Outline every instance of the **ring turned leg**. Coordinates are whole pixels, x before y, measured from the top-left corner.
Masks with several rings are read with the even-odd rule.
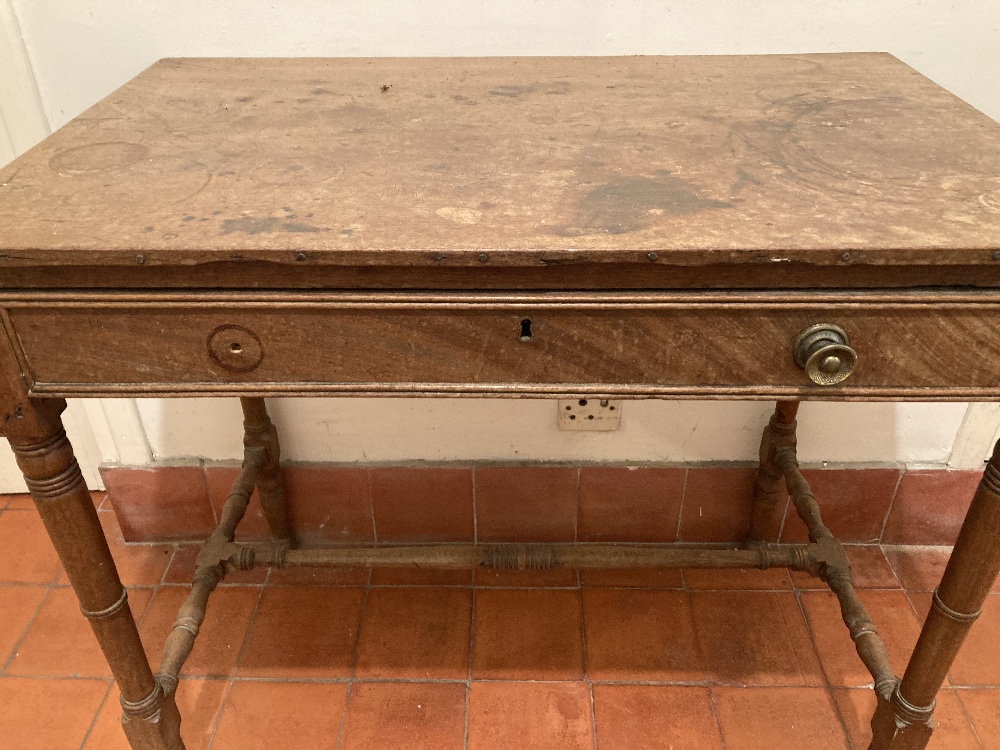
[[[869,750],[924,750],[932,733],[935,698],[972,624],[980,614],[984,602],[1000,571],[1000,443],[998,442],[976,492],[941,582],[933,597],[933,603],[904,676],[891,695],[879,695],[877,708],[872,721],[873,739]]]
[[[775,510],[780,497],[780,488],[784,478],[783,471],[775,461],[779,448],[796,448],[796,417],[799,401],[779,401],[761,439],[759,464],[752,503],[750,531],[747,544],[758,544],[768,542]]]
[[[267,461],[257,474],[256,485],[262,508],[272,536],[277,543],[286,545],[290,544],[290,531],[288,523],[284,485],[280,467],[280,446],[276,429],[268,415],[263,398],[240,397],[244,417],[244,443],[246,448],[263,447],[267,454]]]
[[[172,696],[165,697],[149,666],[128,604],[127,593],[120,580],[92,500],[61,423],[60,414],[65,407],[64,400],[52,400],[30,406],[31,414],[21,413],[21,423],[32,427],[7,436],[39,513],[77,596],[84,615],[88,618],[120,689],[124,731],[133,750],[185,750],[179,734],[180,717]]]

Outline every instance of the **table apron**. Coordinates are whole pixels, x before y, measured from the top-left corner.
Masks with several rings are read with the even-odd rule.
[[[1000,301],[938,300],[889,295],[866,303],[863,296],[797,295],[785,298],[748,295],[732,301],[719,294],[706,297],[611,296],[596,300],[568,295],[520,294],[504,297],[365,296],[255,301],[205,299],[201,301],[11,300],[1,301],[3,320],[33,396],[192,395],[234,394],[564,396],[735,398],[803,398],[861,400],[995,399],[1000,393]],[[844,384],[815,387],[792,359],[792,346],[800,331],[820,322],[843,327],[859,355],[856,370]]]

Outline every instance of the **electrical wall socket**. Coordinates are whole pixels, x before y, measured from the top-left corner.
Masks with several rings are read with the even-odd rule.
[[[622,402],[617,400],[597,399],[558,400],[558,415],[557,420],[559,429],[569,431],[614,431],[619,429]]]

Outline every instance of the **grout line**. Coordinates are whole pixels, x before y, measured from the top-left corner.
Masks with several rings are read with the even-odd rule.
[[[919,623],[922,631],[923,626],[925,623],[926,618],[918,609],[915,602],[913,601],[912,594],[918,594],[916,593],[932,595],[932,592],[918,592],[905,589],[902,589],[903,592],[908,604],[915,615]]]
[[[708,685],[707,690],[708,694],[710,711],[720,739],[722,750],[727,750],[727,746],[726,739],[721,726],[721,722],[718,715],[717,704],[717,699],[714,688]]]
[[[240,649],[228,678],[223,678],[227,682],[220,701],[220,707],[213,721],[206,750],[210,750],[216,738],[216,734],[221,722],[230,695],[241,663],[246,651],[252,629],[259,611],[264,592],[266,587],[261,584],[255,604],[248,621]]]
[[[580,504],[580,490],[582,469],[576,466],[575,485],[575,511],[573,517],[573,539],[574,543],[579,543],[579,526]]]
[[[368,579],[366,583],[357,621],[357,629],[352,650],[351,663],[349,675],[346,681],[346,688],[344,704],[334,747],[338,750],[342,747],[346,718],[349,708],[353,686],[356,680],[356,666],[360,648],[360,642],[371,591],[372,569],[368,568]]]
[[[470,731],[470,709],[473,666],[473,658],[475,646],[476,608],[477,601],[476,586],[471,589],[471,611],[469,631],[469,648],[467,678],[465,682],[466,690],[466,694],[463,737],[463,750],[467,750]]]
[[[855,689],[850,687],[836,688],[832,685],[828,683],[826,687],[827,696],[832,706],[845,738],[846,743],[851,750],[867,750],[867,748],[857,748],[851,735],[846,719],[834,694],[835,689]],[[874,691],[874,685],[865,688]]]
[[[209,481],[207,461],[201,459],[200,466],[205,489],[206,496],[212,514],[215,528],[219,526],[219,513],[216,508],[216,504],[213,502],[211,489]],[[248,513],[250,510],[249,497],[248,499]],[[256,491],[256,486],[254,486],[251,494]]]
[[[792,504],[791,497],[786,488],[785,492],[786,498],[779,526],[776,543],[781,543],[781,541],[789,515],[789,511]],[[784,481],[782,481],[782,486],[784,486]]]
[[[590,676],[585,621],[584,591],[583,590],[580,571],[576,570],[579,587],[578,597],[580,614],[580,626],[582,657],[583,680],[587,686],[590,710],[590,716],[592,732],[593,750],[598,750],[599,745],[598,738],[598,730],[593,683]]]
[[[471,477],[472,499],[473,536],[473,543],[478,545],[479,541],[478,532],[477,481],[477,472],[474,466],[470,472]]]
[[[14,643],[6,660],[0,664],[0,676],[7,676],[6,671],[13,662],[28,633],[33,626],[37,618],[39,613],[55,587],[51,585],[46,588],[43,595],[20,635]]]
[[[154,588],[158,588],[167,584],[166,577],[178,554],[180,546],[179,544],[174,544],[172,553],[170,555],[159,582]],[[156,592],[154,591],[154,597]]]
[[[372,543],[378,546],[378,533],[374,505],[374,499],[372,485],[373,484],[371,466],[366,467],[367,488],[367,492],[372,528]]]
[[[953,686],[952,691],[957,699],[968,724],[972,731],[973,735],[979,744],[979,750],[985,750],[985,746],[982,738],[971,716],[968,711],[967,707],[959,692]]]
[[[816,635],[813,631],[812,626],[809,622],[809,617],[806,613],[806,608],[802,601],[803,590],[799,589],[792,589],[792,594],[795,598],[795,602],[799,608],[799,614],[802,618],[802,622],[806,627],[806,631],[809,635],[809,643],[813,648],[813,652],[819,662],[819,666],[820,670],[823,674],[823,679],[827,687],[831,686],[830,677],[826,671],[826,664],[823,663],[823,654],[820,653],[819,646],[816,642]]]
[[[681,541],[681,533],[683,518],[685,503],[687,495],[688,483],[690,472],[690,467],[684,467],[684,477],[682,482],[682,486],[679,509],[677,527],[675,537],[675,543]]]
[[[899,589],[905,590],[902,579],[896,569],[886,552],[884,547],[880,544],[876,544],[875,546],[879,551],[883,560],[887,566],[893,578],[896,582]]]
[[[81,740],[78,750],[84,750],[85,747],[109,698],[114,689],[115,683],[113,677],[109,682],[108,687],[102,699],[99,703],[95,711],[92,719],[88,727]]]
[[[886,527],[894,506],[902,480],[907,471],[905,466],[899,469],[899,473],[885,514],[877,540],[880,545],[883,541]]]

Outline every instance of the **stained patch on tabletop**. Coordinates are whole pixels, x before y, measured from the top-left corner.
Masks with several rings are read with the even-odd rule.
[[[303,232],[307,233],[312,232],[319,232],[320,228],[303,222],[286,222],[281,225],[281,230],[287,232],[294,232],[296,233]]]
[[[903,97],[836,98],[814,94],[797,94],[768,101],[759,119],[731,124],[727,140],[732,158],[755,183],[782,182],[800,194],[803,188],[822,194],[875,197],[884,202],[904,203],[912,195],[926,189],[926,179],[941,173],[941,164],[954,162],[957,157],[947,131],[934,132],[927,123],[924,108]],[[973,158],[965,166],[971,171],[979,170]],[[916,151],[911,145],[918,140],[923,145]],[[744,188],[750,183],[746,180],[737,187]]]
[[[302,222],[287,221],[272,217],[254,217],[244,216],[234,219],[227,219],[222,222],[222,234],[241,233],[252,235],[283,232],[299,233],[304,232],[319,232],[321,228]]]
[[[504,85],[493,88],[489,91],[490,95],[499,97],[512,98],[518,98],[533,91],[532,87],[508,85]]]
[[[504,98],[517,99],[530,94],[538,93],[546,95],[565,95],[569,93],[571,86],[567,81],[557,81],[549,83],[539,83],[528,85],[503,85],[495,87],[489,91],[490,95]]]
[[[704,197],[695,184],[666,170],[658,170],[653,177],[624,177],[595,187],[582,198],[578,206],[576,220],[573,224],[556,227],[556,233],[567,236],[604,233],[609,234],[624,234],[648,228],[664,217],[674,217],[694,214],[704,211],[731,207],[730,203]]]

